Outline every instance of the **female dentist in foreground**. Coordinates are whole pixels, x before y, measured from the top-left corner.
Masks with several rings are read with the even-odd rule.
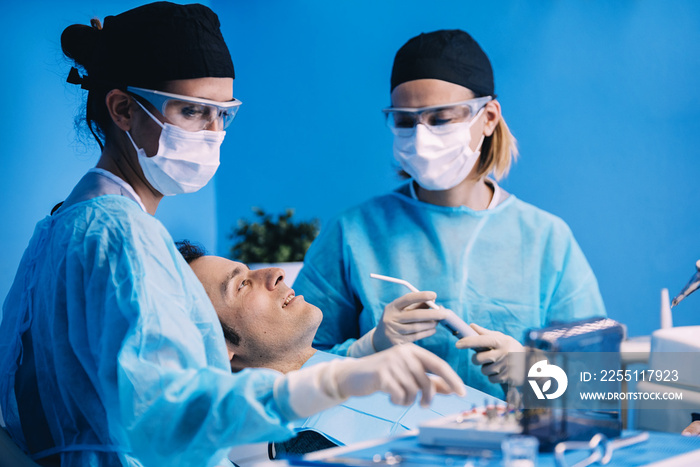
[[[516,198],[499,187],[497,181],[506,175],[516,154],[515,141],[504,121],[494,91],[493,71],[486,55],[472,37],[462,30],[441,30],[411,38],[396,54],[391,77],[391,107],[385,110],[388,125],[394,134],[394,157],[411,179],[389,194],[377,197],[349,210],[325,227],[310,249],[293,287],[323,311],[324,317],[313,344],[316,348],[353,356],[366,355],[402,343],[415,341],[448,361],[468,385],[502,398],[502,383],[508,381],[507,353],[520,350],[526,328],[537,328],[555,321],[568,321],[606,315],[596,279],[567,225],[560,219]],[[444,310],[428,309],[423,302],[434,300],[471,324],[479,335],[458,340],[436,323],[445,317]],[[427,292],[407,293],[401,286],[371,279],[371,272],[403,279]],[[485,349],[475,354],[464,349]]]
[[[96,168],[89,171],[55,212],[38,223],[4,305],[0,333],[0,401],[8,432],[16,443],[41,465],[121,466],[212,465],[224,458],[228,447],[234,444],[285,439],[294,435],[289,420],[305,417],[353,396],[386,390],[396,403],[411,404],[419,390],[426,405],[436,391],[464,393],[459,378],[443,360],[416,346],[407,346],[360,360],[348,359],[283,375],[271,370],[248,370],[232,375],[221,326],[203,287],[180,255],[167,231],[153,215],[163,196],[196,191],[209,181],[219,165],[219,147],[240,103],[232,95],[234,68],[215,15],[208,7],[160,2],[146,5],[86,26],[73,24],[62,33],[62,49],[85,73],[72,69],[68,80],[89,90],[85,118],[103,150]],[[295,313],[303,304],[303,296],[279,298],[279,313]],[[221,294],[247,294],[246,282],[237,280],[233,270],[231,280],[221,286]]]

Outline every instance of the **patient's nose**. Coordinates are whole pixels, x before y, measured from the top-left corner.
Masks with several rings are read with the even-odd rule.
[[[284,270],[280,268],[265,268],[265,279],[266,287],[270,290],[274,289],[282,283],[283,283],[285,275]]]

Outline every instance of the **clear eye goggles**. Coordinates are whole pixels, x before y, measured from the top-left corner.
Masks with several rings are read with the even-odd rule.
[[[226,102],[221,102],[205,99],[134,87],[127,87],[127,91],[144,99],[152,105],[171,123],[187,131],[198,131],[203,130],[210,126],[213,122],[218,120],[221,130],[227,128],[234,119],[242,102],[236,99]]]
[[[415,108],[390,107],[382,110],[386,118],[386,124],[394,134],[404,134],[408,131],[414,132],[417,124],[421,123],[429,127],[433,133],[437,134],[449,131],[449,124],[469,121],[494,97],[486,96],[464,101],[443,105]]]

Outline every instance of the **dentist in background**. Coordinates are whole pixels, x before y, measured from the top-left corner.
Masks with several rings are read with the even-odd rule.
[[[391,193],[370,200],[343,213],[325,227],[310,248],[294,288],[325,313],[314,342],[316,348],[350,356],[367,355],[405,342],[415,342],[447,360],[467,385],[503,398],[501,383],[508,382],[507,353],[521,350],[525,329],[545,326],[556,321],[571,321],[606,314],[594,274],[567,225],[558,218],[514,197],[498,185],[517,155],[516,142],[502,116],[501,104],[496,98],[492,68],[487,55],[470,35],[460,30],[441,30],[412,37],[396,54],[390,80],[391,106],[384,110],[387,124],[394,135],[393,155],[408,180]],[[425,301],[434,300],[472,325],[479,335],[458,340],[436,323],[445,317],[444,310],[427,308]],[[404,279],[426,292],[405,294],[401,286],[370,279],[370,272]],[[537,96],[533,96],[533,115],[536,111]]]

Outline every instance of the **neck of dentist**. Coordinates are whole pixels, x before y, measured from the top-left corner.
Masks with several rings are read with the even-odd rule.
[[[145,177],[136,157],[135,152],[125,135],[114,142],[106,144],[96,167],[106,170],[110,172],[123,180],[131,186],[140,198],[148,213],[154,215],[163,196],[145,181]],[[129,153],[129,157],[124,155]]]
[[[487,209],[494,195],[494,191],[493,187],[486,183],[486,177],[477,178],[474,174],[478,164],[476,164],[473,170],[463,181],[453,188],[446,190],[431,191],[424,188],[414,182],[415,191],[419,200],[428,203],[441,206],[452,207],[465,206],[474,210],[483,210]]]

